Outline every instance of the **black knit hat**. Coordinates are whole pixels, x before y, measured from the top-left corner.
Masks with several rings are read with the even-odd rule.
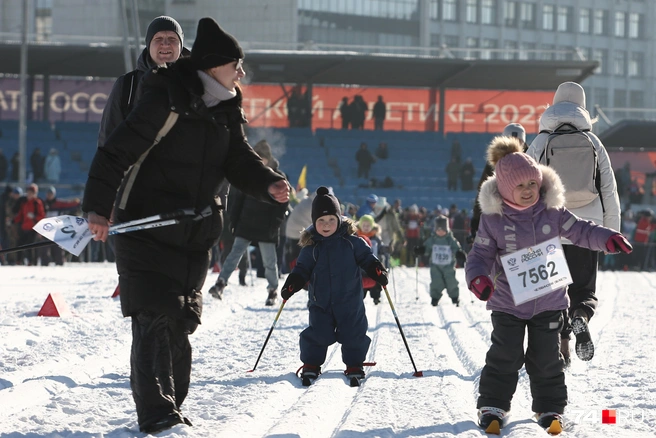
[[[180,41],[181,46],[183,45],[184,35],[183,31],[181,27],[177,21],[171,17],[167,16],[161,16],[152,20],[148,27],[145,40],[147,49],[149,48],[151,41],[155,34],[161,31],[171,31],[176,33]]]
[[[202,70],[224,65],[237,60],[244,58],[244,54],[239,44],[235,38],[223,30],[213,18],[206,17],[199,20],[196,36],[192,49],[191,59],[197,69]]]
[[[447,217],[443,215],[437,215],[434,221],[435,229],[440,229],[446,232],[450,231],[449,230],[449,222]]]
[[[341,216],[341,209],[339,203],[334,195],[331,195],[327,187],[321,186],[316,191],[317,194],[312,203],[312,223],[316,226],[317,219],[325,215],[335,215],[339,223]]]

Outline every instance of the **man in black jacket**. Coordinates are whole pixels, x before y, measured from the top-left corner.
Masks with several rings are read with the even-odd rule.
[[[181,414],[180,408],[190,387],[192,355],[188,337],[201,322],[203,287],[210,263],[210,250],[218,240],[223,224],[220,192],[224,178],[243,192],[261,201],[284,204],[289,201],[289,186],[284,177],[266,167],[247,142],[242,125],[246,122],[242,108],[242,94],[237,83],[246,75],[242,67],[243,52],[236,39],[222,30],[212,18],[203,18],[199,22],[191,57],[180,59],[166,68],[153,69],[145,74],[140,84],[141,96],[126,118],[99,147],[90,167],[82,208],[88,217],[89,229],[95,240],[107,241],[111,216],[113,222],[120,223],[183,209],[194,209],[197,213],[194,219],[169,226],[115,235],[116,262],[119,278],[121,307],[124,317],[132,317],[131,386],[141,432],[156,433],[182,423],[191,424]]]
[[[137,87],[144,74],[150,69],[176,61],[181,55],[189,56],[190,52],[183,47],[184,35],[182,28],[175,19],[167,16],[161,16],[152,20],[147,29],[145,40],[146,46],[139,57],[136,69],[119,77],[115,82],[109,95],[103,113],[100,125],[98,140],[98,147],[102,147],[111,133],[126,117],[135,104],[138,96]]]
[[[269,203],[260,201],[232,188],[230,194],[230,199],[228,203],[228,211],[235,238],[231,250],[226,259],[215,285],[209,290],[210,294],[216,298],[221,299],[225,288],[232,273],[236,268],[251,242],[257,242],[260,250],[265,271],[265,277],[268,281],[266,306],[271,306],[275,304],[277,298],[278,280],[278,272],[276,248],[279,243],[280,235],[280,228],[287,212],[287,204],[281,204],[273,205]],[[262,161],[278,174],[284,177],[283,173],[278,170],[278,162],[272,155],[270,145],[263,139],[255,145],[254,150],[261,157]]]

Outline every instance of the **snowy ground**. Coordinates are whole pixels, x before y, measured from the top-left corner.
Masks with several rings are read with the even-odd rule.
[[[483,436],[474,422],[477,382],[489,342],[491,324],[483,303],[472,302],[464,286],[464,271],[458,270],[463,304],[457,309],[446,298],[438,308],[430,307],[427,289],[429,274],[426,268],[395,268],[389,290],[415,362],[424,377],[413,377],[414,369],[386,299],[376,307],[369,297],[366,302],[372,341],[368,359],[377,362],[361,388],[350,388],[343,380],[339,348],[331,348],[321,377],[311,388],[303,388],[294,373],[299,366],[298,335],[306,325],[307,313],[302,292],[287,303],[256,371],[250,374],[278,308],[265,307],[265,280],[256,278],[253,287],[237,286],[234,275],[222,302],[206,296],[203,324],[191,338],[194,354],[191,389],[183,408],[195,427],[178,426],[158,435],[169,437],[337,437],[342,438]],[[129,384],[130,324],[120,314],[118,299],[111,299],[118,277],[112,264],[68,265],[64,267],[0,267],[0,413],[0,437],[15,438],[52,437],[77,438],[89,437],[128,438],[139,434]],[[567,376],[570,399],[566,417],[568,425],[564,435],[574,437],[652,437],[656,428],[656,350],[655,273],[601,272],[598,281],[601,304],[591,326],[597,351],[593,361],[585,363],[575,358]],[[526,373],[521,371],[510,424],[501,436],[524,438],[548,436],[530,418],[530,390]],[[66,319],[35,316],[50,292],[60,292],[75,315]],[[602,424],[603,409],[616,409],[618,424]]]

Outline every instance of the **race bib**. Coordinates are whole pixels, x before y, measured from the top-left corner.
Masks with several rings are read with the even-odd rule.
[[[80,217],[66,215],[49,218],[45,218],[38,222],[33,228],[35,231],[65,250],[78,257],[93,237],[89,230],[87,220]]]
[[[571,277],[560,241],[560,237],[556,237],[532,247],[525,248],[501,257],[502,266],[506,274],[515,304],[519,305],[567,286],[572,283]]]
[[[441,266],[448,265],[452,263],[452,251],[450,245],[432,245],[432,256],[431,260],[432,264]]]

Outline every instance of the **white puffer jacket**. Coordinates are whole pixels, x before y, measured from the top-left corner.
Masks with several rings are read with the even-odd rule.
[[[600,198],[582,207],[569,210],[574,214],[579,217],[618,231],[620,230],[620,216],[621,212],[615,177],[607,151],[597,136],[591,132],[586,132],[597,152],[601,181],[601,194],[603,198],[603,210]],[[592,122],[588,111],[584,108],[585,98],[582,87],[578,84],[570,83],[561,84],[560,88],[566,85],[573,89],[563,97],[563,93],[557,92],[552,106],[548,107],[540,118],[540,131],[552,131],[562,124],[567,123],[571,124],[580,130],[591,130]],[[526,153],[538,161],[546,145],[549,134],[541,132],[532,142]],[[563,243],[570,244],[567,240],[563,238]]]

